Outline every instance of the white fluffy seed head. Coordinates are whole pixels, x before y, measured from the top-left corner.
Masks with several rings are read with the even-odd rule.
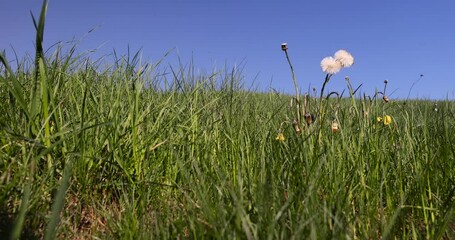
[[[343,67],[349,67],[353,65],[354,63],[354,59],[352,55],[348,52],[345,50],[339,50],[335,53],[334,57],[336,61],[340,62]]]
[[[322,71],[328,74],[335,74],[341,70],[342,66],[341,62],[335,60],[335,58],[331,57],[324,57],[326,58],[322,59],[321,64]]]

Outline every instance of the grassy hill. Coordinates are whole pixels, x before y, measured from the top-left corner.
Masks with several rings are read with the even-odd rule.
[[[451,101],[410,100],[406,101],[385,101],[379,97],[368,98],[366,94],[326,98],[306,95],[298,99],[283,94],[245,91],[242,87],[242,74],[235,69],[197,76],[193,67],[161,68],[159,64],[141,64],[136,56],[118,56],[110,66],[75,54],[74,47],[67,51],[59,47],[47,57],[37,43],[36,61],[20,61],[16,69],[9,68],[7,56],[1,55],[0,76],[0,237],[83,239],[98,237],[104,239],[192,238],[255,239],[370,239],[387,238],[410,239],[455,239],[455,103]],[[43,14],[37,23],[37,42],[42,41]],[[315,122],[307,125],[304,116],[306,112],[313,114]]]

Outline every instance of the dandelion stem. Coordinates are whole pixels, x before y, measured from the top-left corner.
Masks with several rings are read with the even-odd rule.
[[[320,96],[320,101],[321,101],[323,97],[324,91],[326,85],[330,79],[332,75],[333,74],[327,74],[325,78],[325,80],[321,89]]]
[[[322,122],[323,114],[323,96],[326,84],[328,83],[332,75],[333,74],[327,74],[325,78],[325,80],[323,84],[321,89],[319,101],[318,117]]]
[[[320,142],[321,140],[322,128],[322,124],[324,116],[323,105],[323,96],[326,84],[328,83],[332,75],[328,73],[325,78],[325,80],[322,86],[320,94],[319,103],[318,115],[317,117],[319,120],[320,124],[318,134],[318,138]]]

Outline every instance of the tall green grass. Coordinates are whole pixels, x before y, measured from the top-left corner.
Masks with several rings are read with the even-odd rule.
[[[16,69],[10,69],[6,55],[1,55],[0,96],[2,103],[0,110],[0,190],[1,238],[106,238],[129,239],[167,238],[278,239],[378,239],[450,239],[455,238],[455,136],[455,105],[453,101],[394,101],[387,103],[375,98],[331,98],[325,101],[325,118],[306,128],[301,135],[296,135],[291,125],[295,108],[290,103],[292,96],[275,93],[257,93],[243,90],[242,72],[235,68],[199,75],[194,64],[165,67],[159,63],[143,64],[138,54],[123,56],[115,55],[112,65],[74,54],[74,48],[56,47],[48,57],[37,47],[36,62],[20,61]],[[42,41],[46,8],[45,0],[37,28],[37,42]],[[392,116],[392,124],[377,123],[376,117]],[[335,117],[341,128],[334,134],[330,126]],[[285,135],[285,141],[275,140],[278,133]],[[313,107],[319,99],[308,98]],[[320,127],[322,138],[315,134]]]

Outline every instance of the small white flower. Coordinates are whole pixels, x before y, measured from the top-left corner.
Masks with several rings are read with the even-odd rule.
[[[354,59],[352,55],[348,52],[345,50],[338,50],[335,54],[334,56],[336,61],[340,62],[343,67],[349,67],[353,65],[354,63]]]
[[[321,62],[321,67],[323,71],[324,72],[328,74],[335,74],[341,70],[342,66],[341,62],[336,61],[333,57],[325,57]]]

